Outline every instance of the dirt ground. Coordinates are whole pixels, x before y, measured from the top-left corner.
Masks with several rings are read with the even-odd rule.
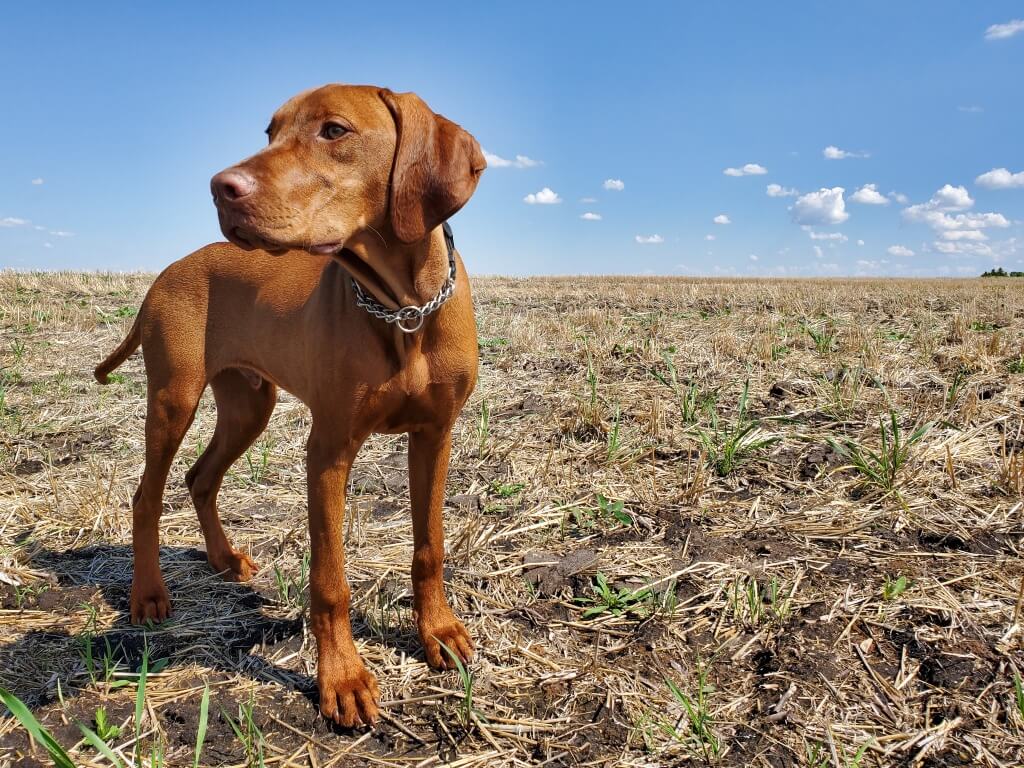
[[[208,392],[171,472],[162,521],[162,562],[175,609],[172,622],[150,631],[129,626],[130,500],[142,469],[145,375],[137,353],[105,388],[92,381],[91,369],[125,334],[152,275],[0,274],[0,685],[20,697],[81,766],[110,764],[82,739],[77,721],[95,727],[99,707],[121,732],[107,741],[126,764],[192,766],[204,689],[210,702],[200,764],[242,766],[676,766],[1008,766],[1024,764],[1021,537],[1024,533],[1024,285],[1019,281],[721,281],[656,278],[474,280],[481,349],[480,382],[456,429],[446,509],[448,593],[478,643],[471,681],[424,665],[411,616],[411,539],[403,436],[377,436],[365,445],[352,475],[346,531],[356,644],[380,683],[385,720],[374,730],[343,731],[321,721],[315,705],[315,646],[305,621],[307,544],[303,447],[310,423],[305,406],[283,393],[267,431],[226,477],[219,504],[229,536],[262,566],[250,584],[226,584],[210,571],[183,477],[211,435],[216,414]],[[0,717],[0,766],[51,764],[12,717]],[[137,673],[145,651],[151,668],[137,720]]]

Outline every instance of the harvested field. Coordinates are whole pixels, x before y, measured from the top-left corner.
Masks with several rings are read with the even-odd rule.
[[[481,380],[457,427],[448,486],[448,594],[478,643],[469,699],[459,673],[428,670],[415,637],[408,573],[412,549],[403,436],[376,436],[365,445],[351,477],[347,534],[356,644],[380,682],[385,718],[375,730],[343,731],[320,720],[315,705],[315,648],[305,621],[306,496],[303,448],[310,422],[303,404],[283,394],[266,433],[226,477],[219,504],[228,534],[262,566],[251,584],[223,583],[206,565],[199,528],[182,477],[214,429],[213,401],[208,392],[171,472],[162,522],[162,563],[175,606],[173,621],[149,632],[129,625],[130,501],[142,468],[145,375],[136,353],[105,388],[94,383],[90,370],[124,336],[152,275],[0,274],[0,684],[20,697],[80,765],[110,765],[82,739],[76,720],[95,726],[98,707],[120,731],[108,743],[127,764],[192,766],[204,687],[211,698],[201,764],[241,766],[674,766],[1008,766],[1024,764],[1023,593],[1024,479],[1024,288],[1020,281],[722,281],[656,278],[478,279],[474,282],[481,345]],[[9,717],[0,719],[0,766],[50,765],[45,752]],[[136,723],[137,672],[147,648],[150,668],[141,715]]]

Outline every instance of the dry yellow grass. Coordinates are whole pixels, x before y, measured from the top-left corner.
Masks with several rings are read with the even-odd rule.
[[[410,615],[410,534],[402,437],[375,437],[366,444],[354,471],[347,531],[357,644],[381,683],[386,719],[374,732],[339,732],[319,720],[313,703],[314,647],[304,622],[302,563],[307,549],[303,447],[310,421],[303,405],[284,394],[265,435],[227,477],[219,502],[227,530],[263,567],[251,585],[223,584],[207,567],[182,475],[212,432],[214,410],[207,396],[173,468],[166,497],[162,558],[176,612],[172,624],[147,632],[128,626],[125,613],[130,574],[130,499],[141,469],[145,378],[137,354],[108,388],[95,385],[90,370],[123,335],[152,275],[2,274],[0,282],[0,684],[20,695],[82,765],[105,765],[73,727],[103,706],[123,733],[110,743],[125,756],[132,755],[134,686],[110,687],[137,668],[144,644],[167,665],[149,681],[142,736],[146,757],[162,749],[165,766],[191,766],[201,692],[208,683],[212,701],[203,765],[247,765],[246,751],[224,718],[251,702],[267,766],[590,765],[1010,766],[1024,763],[1024,701],[1017,701],[1013,678],[1024,665],[1021,606],[1024,469],[1024,292],[1019,281],[728,281],[648,278],[475,280],[482,355],[480,383],[457,428],[448,488],[449,593],[479,644],[469,711],[457,673],[433,673],[421,660]],[[0,719],[0,766],[47,764],[12,718]],[[898,466],[869,458],[881,448],[882,423]],[[610,584],[604,611],[594,584]],[[902,444],[891,447],[893,413]]]

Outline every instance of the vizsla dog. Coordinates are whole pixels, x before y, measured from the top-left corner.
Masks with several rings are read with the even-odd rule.
[[[279,386],[301,399],[311,410],[312,426],[307,445],[311,626],[318,646],[318,680],[321,713],[344,726],[376,722],[378,684],[357,653],[351,633],[342,528],[348,472],[361,445],[371,433],[408,433],[413,546],[412,575],[414,614],[428,664],[443,669],[452,663],[439,646],[443,643],[468,662],[474,643],[447,603],[443,583],[444,542],[442,512],[453,424],[477,380],[478,347],[470,287],[445,221],[469,200],[486,165],[477,141],[461,127],[432,112],[417,95],[364,86],[329,85],[300,94],[278,110],[268,127],[269,145],[250,158],[214,176],[211,186],[223,233],[232,243],[212,243],[168,267],[154,282],[126,339],[95,371],[100,383],[141,344],[148,381],[145,470],[133,501],[134,569],[130,605],[132,622],[165,620],[171,607],[158,559],[158,526],[168,471],[207,384],[212,387],[217,408],[216,428],[210,444],[186,475],[212,568],[230,580],[247,581],[257,566],[228,541],[217,514],[216,498],[225,473],[267,426]]]

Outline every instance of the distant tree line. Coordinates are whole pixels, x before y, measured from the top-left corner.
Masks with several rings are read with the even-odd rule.
[[[1024,271],[1013,271],[1007,272],[1001,266],[984,272],[982,273],[981,277],[1024,277]]]

